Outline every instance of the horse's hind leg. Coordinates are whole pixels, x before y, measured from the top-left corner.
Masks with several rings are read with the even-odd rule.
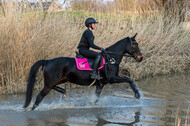
[[[58,86],[54,86],[53,89],[63,94],[64,100],[66,99],[67,95],[66,94],[66,90]]]
[[[42,89],[42,90],[37,96],[36,100],[32,108],[33,111],[40,103],[43,99],[49,92],[49,91],[52,89],[46,86]]]

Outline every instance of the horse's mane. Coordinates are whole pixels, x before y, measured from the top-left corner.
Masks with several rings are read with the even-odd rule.
[[[119,48],[120,46],[123,47],[124,45],[120,43],[128,43],[126,42],[129,38],[130,37],[125,37],[127,38],[124,38],[118,41],[114,44],[107,48],[105,49],[107,50],[111,50],[115,48]]]

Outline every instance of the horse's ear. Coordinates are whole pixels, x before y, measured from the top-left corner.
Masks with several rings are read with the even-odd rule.
[[[135,40],[135,38],[138,33],[137,33],[131,38],[134,38]]]

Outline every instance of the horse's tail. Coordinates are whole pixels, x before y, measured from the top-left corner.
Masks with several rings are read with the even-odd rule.
[[[30,104],[32,97],[33,90],[35,81],[36,75],[38,71],[41,66],[45,66],[46,62],[46,60],[40,60],[38,61],[34,64],[33,65],[31,68],[28,79],[27,88],[26,94],[26,98],[24,108],[28,107],[29,103]]]

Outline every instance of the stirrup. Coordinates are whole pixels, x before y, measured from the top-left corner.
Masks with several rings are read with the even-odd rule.
[[[91,73],[91,79],[95,79],[99,80],[103,78],[101,77],[96,73]]]

